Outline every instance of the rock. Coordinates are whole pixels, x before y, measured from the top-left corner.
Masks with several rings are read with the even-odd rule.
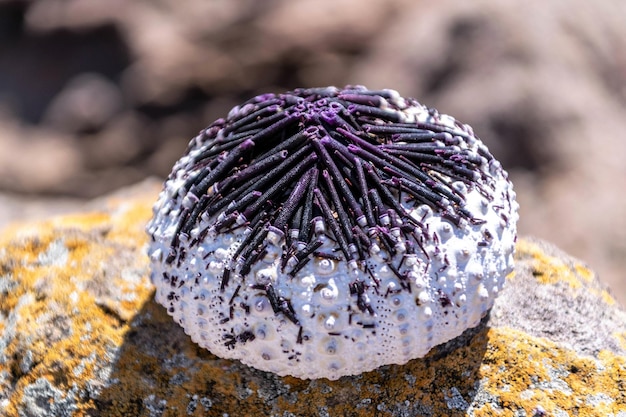
[[[148,280],[145,227],[160,185],[145,182],[142,186],[94,203],[92,211],[7,228],[0,239],[0,414],[8,416],[137,416],[266,415],[270,416],[321,415],[448,416],[481,415],[541,416],[550,415],[626,416],[626,393],[622,387],[626,376],[626,315],[588,267],[547,243],[532,239],[521,239],[517,246],[517,266],[491,312],[477,328],[403,366],[387,366],[366,374],[332,381],[283,378],[217,357],[193,344],[183,331],[153,299],[153,288]]]

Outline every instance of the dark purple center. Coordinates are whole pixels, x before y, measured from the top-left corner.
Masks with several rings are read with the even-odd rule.
[[[251,266],[265,255],[268,232],[284,237],[283,270],[292,257],[298,261],[287,273],[294,275],[314,256],[328,256],[363,264],[374,242],[385,253],[391,266],[400,235],[408,253],[418,251],[425,231],[421,221],[409,215],[406,207],[425,204],[457,226],[465,220],[475,224],[483,222],[466,209],[463,191],[452,185],[459,180],[470,189],[477,188],[490,201],[490,193],[484,187],[485,173],[479,167],[493,158],[482,144],[470,145],[476,140],[460,124],[450,126],[434,122],[439,115],[434,109],[427,109],[429,117],[423,122],[406,122],[402,109],[422,107],[412,99],[399,99],[390,91],[370,91],[363,88],[327,89],[302,89],[278,95],[270,94],[255,97],[232,111],[227,118],[216,121],[190,144],[189,154],[193,160],[183,168],[189,173],[184,186],[184,194],[196,203],[183,211],[172,246],[174,253],[181,234],[190,235],[202,217],[214,219],[193,235],[192,244],[200,242],[212,226],[219,233],[246,226],[249,230],[233,258],[238,262],[237,273],[245,277]],[[336,253],[320,253],[319,233],[324,233],[336,242]],[[227,270],[221,286],[227,285],[231,270]],[[323,224],[324,232],[319,231],[315,224]]]

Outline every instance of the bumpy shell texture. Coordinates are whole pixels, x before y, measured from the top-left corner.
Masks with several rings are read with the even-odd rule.
[[[476,326],[491,306],[512,267],[518,206],[507,174],[469,127],[390,90],[373,91],[360,87],[301,89],[281,94],[262,95],[232,109],[225,119],[219,119],[192,140],[185,155],[176,163],[154,207],[154,216],[146,229],[151,237],[149,248],[156,298],[196,343],[221,357],[237,359],[258,369],[301,378],[337,378],[369,371],[386,364],[400,364],[425,355],[432,347],[445,342]]]

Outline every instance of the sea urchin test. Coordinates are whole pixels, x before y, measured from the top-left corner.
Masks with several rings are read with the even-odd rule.
[[[432,347],[459,336],[464,330],[476,326],[488,311],[512,268],[518,206],[507,174],[468,126],[391,90],[372,91],[360,87],[300,89],[282,94],[262,94],[236,107],[192,139],[185,155],[176,163],[154,207],[154,216],[148,225],[151,278],[156,288],[156,299],[196,343],[223,358],[236,359],[261,370],[303,378],[337,378],[369,371],[382,365],[399,364],[424,356]]]

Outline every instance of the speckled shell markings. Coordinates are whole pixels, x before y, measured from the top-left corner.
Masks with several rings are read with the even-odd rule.
[[[147,229],[152,238],[149,249],[157,299],[196,342],[220,357],[237,359],[258,369],[303,378],[337,378],[369,371],[386,364],[401,364],[424,355],[433,347],[460,335],[465,329],[476,326],[490,307],[512,269],[518,205],[506,173],[468,126],[388,90],[374,93],[360,86],[343,89],[298,90],[280,95],[261,95],[232,110],[226,119],[219,120],[193,139],[185,156],[177,162],[154,208],[154,216]],[[271,193],[263,195],[277,180],[254,189],[254,178],[246,181],[252,192],[238,196],[232,178],[272,153],[281,154],[279,164],[309,145],[311,149],[309,164],[305,164],[308,153],[297,154],[289,170],[303,169]],[[406,161],[401,151],[425,148],[421,170],[436,181],[416,179],[418,186],[426,185],[438,198],[410,186],[404,174],[394,171],[393,161]],[[299,132],[307,132],[302,143],[280,150],[280,146]],[[310,231],[300,224],[307,201],[312,201],[313,213],[308,220]],[[413,128],[421,135],[430,132],[431,138],[404,142]],[[383,161],[391,169],[380,165],[383,151],[398,157]],[[221,151],[220,144],[238,140],[238,146]],[[219,207],[219,201],[230,194],[236,195],[229,204]],[[362,184],[379,192],[364,193],[357,183],[366,178]],[[433,144],[411,148],[407,143]],[[360,158],[370,173],[363,174]],[[399,163],[398,172],[411,168]],[[437,160],[443,168],[435,171]]]

